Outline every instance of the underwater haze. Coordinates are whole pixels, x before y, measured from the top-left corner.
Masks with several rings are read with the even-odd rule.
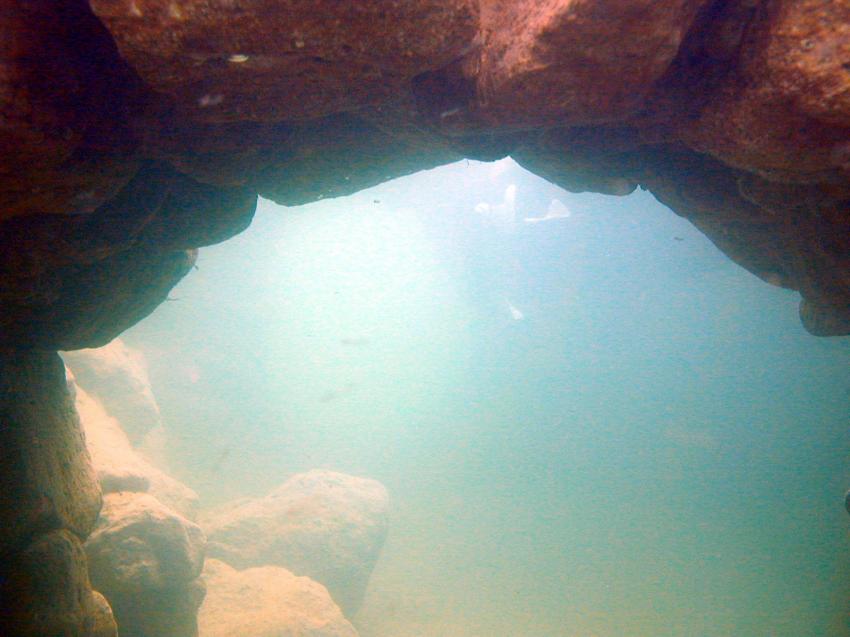
[[[568,193],[532,175],[508,159],[493,163],[462,162],[395,180],[348,197],[288,209],[262,200],[252,227],[228,242],[201,250],[197,266],[153,315],[125,334],[127,343],[145,352],[169,437],[168,456],[174,474],[199,492],[203,506],[266,493],[295,473],[322,467],[382,481],[391,495],[390,529],[362,608],[351,620],[363,637],[850,637],[850,520],[842,502],[850,480],[850,338],[812,338],[799,324],[796,293],[768,285],[731,262],[692,226],[641,191],[624,198]]]

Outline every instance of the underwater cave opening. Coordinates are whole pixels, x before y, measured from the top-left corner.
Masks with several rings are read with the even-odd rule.
[[[726,258],[697,229],[641,191],[623,198],[564,192],[506,159],[489,164],[467,161],[397,179],[347,197],[286,209],[262,200],[252,227],[229,241],[201,250],[197,268],[171,292],[171,300],[121,337],[144,355],[167,434],[163,452],[173,474],[200,493],[202,508],[264,494],[292,475],[319,467],[375,479],[390,493],[389,534],[361,608],[351,619],[362,637],[658,636],[847,637],[850,560],[843,490],[849,485],[850,339],[826,341],[807,335],[796,318],[797,293],[768,286]]]

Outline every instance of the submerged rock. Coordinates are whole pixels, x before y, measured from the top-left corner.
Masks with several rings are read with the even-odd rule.
[[[203,562],[205,539],[200,527],[172,511],[148,494],[123,492],[104,495],[104,505],[98,522],[86,545],[92,579],[98,589],[109,597],[111,592],[136,592],[148,589],[163,589],[194,580],[200,573]]]
[[[119,623],[120,637],[198,637],[197,617],[199,608],[206,594],[206,587],[200,578],[185,584],[178,584],[169,588],[148,590],[133,594],[115,594],[111,601]]]
[[[104,493],[112,493],[120,491],[148,492],[164,504],[191,520],[196,518],[198,497],[193,490],[154,466],[134,450],[119,421],[108,414],[102,405],[82,388],[76,387],[76,407],[85,435],[86,442],[98,480]]]
[[[388,520],[388,495],[385,488],[377,481],[321,470],[315,470],[293,477],[265,497],[239,503],[210,514],[204,526],[208,536],[207,554],[238,568],[274,565],[289,569],[298,575],[306,575],[325,585],[333,598],[348,615],[355,612],[361,604],[370,576],[386,537]]]
[[[196,581],[203,565],[205,538],[197,525],[173,512],[149,494],[121,492],[106,495],[98,524],[85,546],[92,580],[111,602],[122,637],[193,637],[197,634],[196,613],[204,596],[203,584]]]
[[[0,578],[0,600],[14,600],[13,604],[5,603],[0,618],[0,634],[21,637],[67,636],[116,637],[115,625],[109,605],[99,594],[91,590],[86,568],[86,556],[78,538],[68,530],[55,530],[39,537],[16,557],[11,564],[3,565],[10,568],[10,575]]]
[[[282,567],[266,566],[238,571],[218,560],[208,559],[204,567],[203,575],[207,588],[207,595],[198,615],[199,637],[345,637],[357,637],[357,633],[331,598],[324,586],[306,577],[299,577]]]
[[[15,352],[8,356],[0,355],[0,556],[7,557],[10,553],[23,549],[38,533],[58,527],[69,529],[79,538],[85,538],[93,527],[101,506],[101,492],[94,473],[74,405],[67,391],[62,363],[57,354],[45,352]],[[0,558],[0,573],[6,560]]]
[[[117,635],[117,626],[112,609],[109,603],[103,595],[97,591],[92,591],[93,603],[93,624],[91,633],[91,637],[113,637]]]
[[[108,412],[121,422],[123,430],[134,444],[140,443],[145,434],[161,423],[160,411],[152,391],[146,362],[142,353],[127,346],[119,337],[104,347],[67,352],[63,353],[63,358],[73,373],[77,384],[101,401]]]
[[[104,493],[123,491],[144,492],[148,490],[150,483],[141,459],[137,457],[117,420],[108,415],[100,403],[79,386],[75,388],[76,407],[84,432],[86,442],[98,480]]]

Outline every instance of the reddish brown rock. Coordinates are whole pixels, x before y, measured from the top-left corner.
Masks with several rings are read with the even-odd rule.
[[[88,10],[84,3],[73,0],[34,0],[26,2],[3,0],[0,4],[0,30],[4,35],[0,44],[0,220],[17,214],[78,213],[90,212],[113,196],[132,176],[136,168],[135,145],[126,125],[126,106],[139,89],[138,81],[117,56],[114,46],[103,26]]]
[[[480,117],[490,128],[515,128],[600,124],[622,121],[637,111],[657,80],[667,71],[704,0],[560,0],[541,3],[521,3],[502,0],[483,0],[482,5],[482,45],[479,62],[474,63],[476,94],[472,117]],[[455,116],[448,110],[440,115],[450,122]]]
[[[0,345],[69,349],[103,344],[154,309],[193,264],[184,250],[222,240],[248,224],[257,193],[289,205],[345,194],[463,156],[494,159],[518,150],[525,165],[571,188],[621,194],[656,171],[654,146],[688,148],[716,158],[739,178],[752,173],[781,185],[804,184],[788,198],[807,197],[807,188],[850,184],[850,123],[848,119],[848,7],[843,3],[800,0],[709,2],[705,0],[554,0],[542,4],[487,0],[478,7],[472,0],[428,0],[424,3],[330,3],[204,0],[64,0],[57,2],[7,3],[1,19],[8,35],[0,49],[0,218],[19,216],[0,226]],[[738,214],[722,200],[725,221],[711,221],[715,240],[748,234],[739,263],[784,260],[781,269],[803,271],[794,251],[758,255],[759,246],[780,245],[797,231],[808,273],[797,278],[806,300],[803,315],[807,327],[818,334],[843,332],[847,312],[845,259],[828,233],[842,230],[847,198],[838,195],[819,204],[817,222],[798,219],[788,226],[749,223],[746,201]],[[536,154],[524,150],[550,134],[557,141]],[[711,207],[697,183],[698,193],[684,199]],[[677,190],[701,178],[679,174]],[[562,141],[570,145],[568,161],[558,155]],[[750,228],[741,234],[735,220]]]
[[[705,96],[706,104],[697,121],[683,120],[679,126],[679,134],[693,149],[709,153],[736,168],[758,172],[772,179],[809,182],[847,180],[850,173],[850,74],[845,66],[850,54],[850,7],[845,3],[824,2],[820,0],[781,0],[761,5],[747,31],[735,67],[713,94]]]
[[[120,51],[150,87],[173,98],[182,112],[192,119],[207,121],[278,121],[286,119],[309,119],[380,102],[403,90],[415,75],[444,65],[464,53],[478,31],[476,5],[469,0],[423,0],[419,2],[389,3],[373,0],[350,3],[317,3],[306,0],[247,0],[238,3],[215,0],[195,0],[179,3],[168,0],[89,0],[94,11],[114,36]]]

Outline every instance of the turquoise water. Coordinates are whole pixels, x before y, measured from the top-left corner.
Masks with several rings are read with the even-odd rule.
[[[227,242],[201,251],[198,267],[172,293],[172,299],[124,337],[146,353],[170,438],[169,455],[175,475],[197,490],[207,506],[240,496],[263,494],[296,472],[321,467],[377,478],[392,496],[390,534],[362,610],[352,619],[363,637],[727,637],[850,637],[850,520],[842,504],[850,479],[850,339],[818,339],[805,334],[796,316],[797,294],[769,286],[730,262],[691,226],[641,191],[625,198],[568,194],[505,161],[492,164],[465,162],[400,179],[350,197],[287,209],[263,201],[251,229]],[[533,222],[550,210],[566,217]]]

